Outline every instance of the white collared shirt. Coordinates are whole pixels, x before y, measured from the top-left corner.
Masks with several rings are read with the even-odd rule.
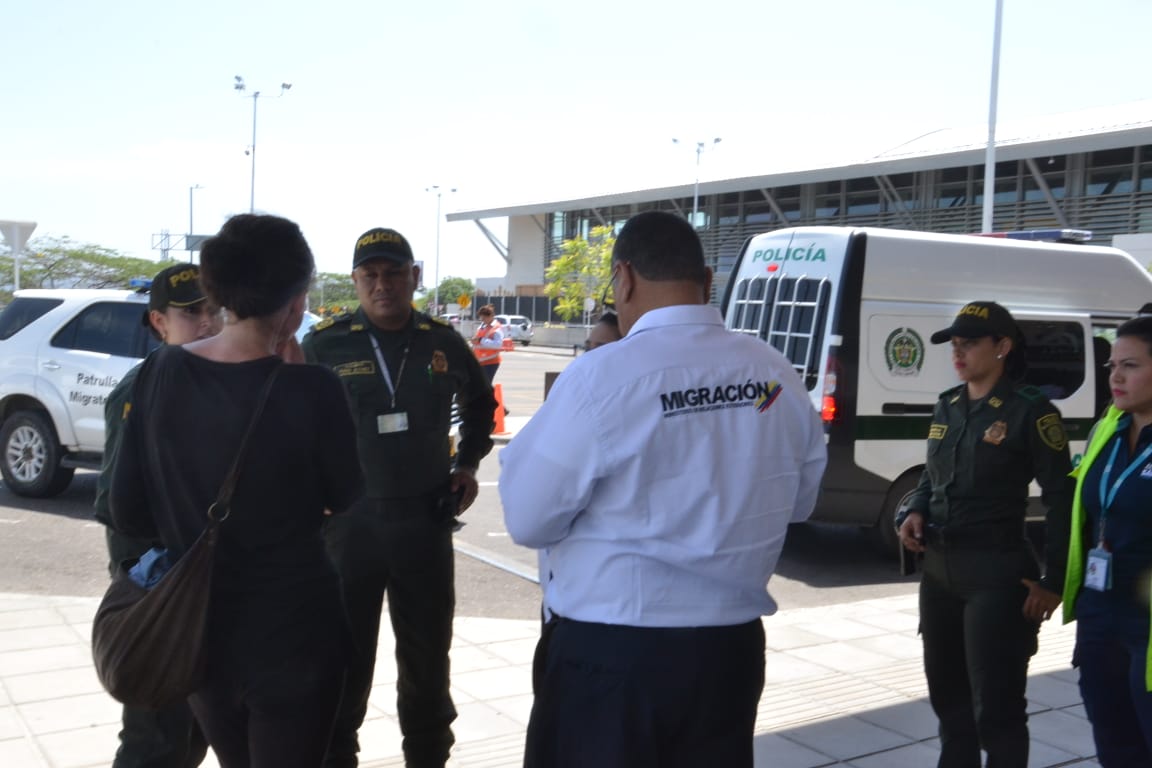
[[[822,425],[794,368],[779,352],[756,338],[727,331],[715,307],[682,305],[645,312],[625,338],[574,360],[557,380],[539,411],[502,451],[499,487],[508,532],[518,544],[542,550],[550,573],[540,573],[547,606],[560,615],[583,621],[653,627],[733,625],[775,612],[766,586],[780,555],[788,523],[806,520],[814,507],[827,456]]]

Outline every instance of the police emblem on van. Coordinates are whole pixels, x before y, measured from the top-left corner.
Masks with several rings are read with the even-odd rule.
[[[924,356],[924,343],[918,333],[913,329],[904,327],[896,329],[890,333],[885,342],[885,361],[891,374],[897,376],[917,376],[922,368]]]

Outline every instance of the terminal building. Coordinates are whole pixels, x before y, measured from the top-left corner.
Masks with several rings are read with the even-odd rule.
[[[479,280],[480,292],[508,295],[540,295],[546,266],[558,253],[563,241],[588,234],[595,226],[620,227],[627,218],[642,211],[665,210],[690,217],[698,190],[696,225],[716,278],[715,295],[719,296],[738,253],[749,236],[784,227],[807,225],[870,226],[948,233],[979,233],[982,223],[987,127],[942,130],[912,139],[881,154],[823,166],[754,169],[739,178],[702,179],[696,184],[613,192],[579,199],[553,200],[449,213],[448,221],[476,221],[509,265],[505,277]],[[1143,263],[1152,262],[1152,235],[1128,237],[1152,231],[1152,100],[997,125],[993,231],[1061,228],[1090,230],[1096,244],[1113,244],[1127,250]],[[506,245],[486,230],[482,219],[508,217],[508,236]]]

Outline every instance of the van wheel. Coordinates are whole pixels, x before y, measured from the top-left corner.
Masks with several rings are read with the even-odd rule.
[[[65,489],[71,481],[74,474],[74,468],[60,466],[63,453],[47,415],[36,411],[17,411],[8,418],[0,429],[0,448],[3,452],[0,470],[5,484],[13,494],[28,497],[48,497],[57,495]]]
[[[886,558],[895,559],[899,556],[899,539],[894,525],[897,512],[918,486],[921,474],[918,470],[904,474],[890,487],[873,530],[873,539],[878,552]]]

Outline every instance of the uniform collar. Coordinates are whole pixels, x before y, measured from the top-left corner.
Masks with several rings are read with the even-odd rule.
[[[390,330],[380,328],[374,325],[367,316],[362,307],[358,307],[354,315],[353,321],[350,330],[355,331],[371,330],[379,334],[392,334],[412,331],[416,325],[418,312],[414,309],[411,310],[407,323],[401,328]]]
[[[960,385],[960,397],[963,402],[977,405],[977,407],[987,406],[996,409],[1002,408],[1004,403],[1010,399],[1017,385],[1010,378],[1002,376],[985,397],[975,401],[969,397],[966,384]]]

